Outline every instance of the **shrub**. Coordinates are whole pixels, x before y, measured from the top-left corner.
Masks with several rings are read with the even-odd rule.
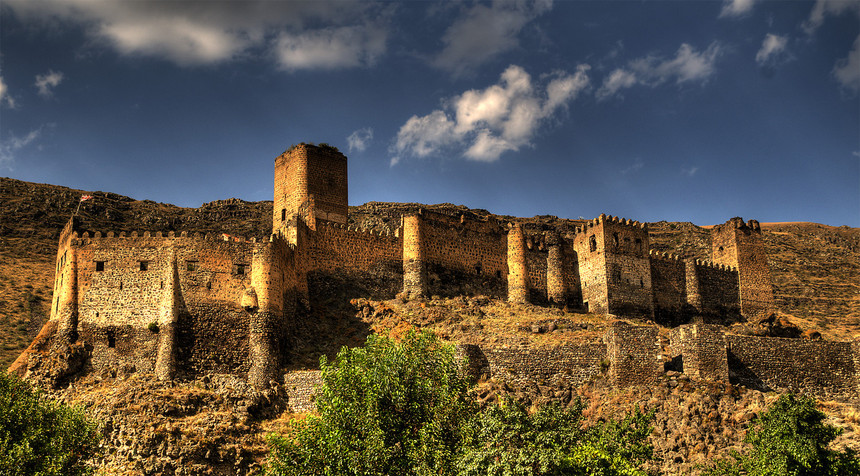
[[[620,421],[611,421],[583,429],[581,423],[583,405],[578,399],[571,408],[564,409],[556,405],[543,406],[530,414],[525,406],[507,398],[501,404],[490,407],[482,413],[477,422],[477,429],[468,442],[458,462],[459,474],[466,476],[490,475],[495,476],[580,475],[646,475],[638,466],[652,457],[652,447],[645,441],[651,430],[649,424],[654,412],[644,414],[638,409]]]
[[[746,454],[734,453],[730,459],[719,461],[705,473],[712,476],[747,474],[751,475],[836,476],[860,474],[860,460],[850,448],[840,452],[829,449],[829,444],[841,433],[840,429],[824,423],[825,415],[815,407],[815,399],[785,393],[763,414],[757,419],[745,438],[746,442],[752,445],[751,451]]]
[[[92,473],[92,469],[85,464],[86,460],[94,454],[100,437],[95,424],[87,420],[83,412],[47,399],[23,381],[14,376],[0,372],[0,471],[4,476],[33,475],[84,475]]]
[[[467,395],[468,384],[458,373],[458,365],[452,348],[444,345],[432,334],[410,332],[400,344],[385,336],[371,335],[363,348],[343,348],[330,365],[323,356],[321,363],[323,383],[318,392],[316,400],[319,416],[311,416],[294,425],[291,432],[283,436],[269,435],[269,442],[271,451],[266,470],[269,475],[454,475],[454,462],[464,436],[464,422],[477,411],[474,401]]]

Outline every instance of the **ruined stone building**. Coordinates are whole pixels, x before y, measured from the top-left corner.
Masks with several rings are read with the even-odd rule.
[[[285,351],[280,347],[296,314],[316,290],[313,283],[331,273],[366,281],[408,299],[457,294],[466,288],[509,301],[565,306],[596,313],[678,324],[690,321],[693,316],[758,315],[772,308],[773,294],[759,223],[735,218],[712,229],[712,261],[689,260],[650,251],[647,224],[603,215],[587,222],[568,235],[526,233],[522,226],[424,211],[405,217],[394,235],[348,228],[347,158],[332,147],[299,144],[275,159],[272,234],[262,241],[175,232],[115,233],[83,229],[73,217],[60,234],[51,316],[62,338],[92,345],[91,364],[97,369],[129,364],[142,371],[153,371],[161,378],[205,372],[247,374],[249,381],[260,387],[275,379]]]

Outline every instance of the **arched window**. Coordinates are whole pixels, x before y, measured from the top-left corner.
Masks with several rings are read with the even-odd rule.
[[[591,235],[589,239],[589,250],[593,252],[596,251],[597,247],[596,239],[594,235]]]

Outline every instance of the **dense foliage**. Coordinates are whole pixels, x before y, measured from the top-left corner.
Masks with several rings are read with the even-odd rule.
[[[331,364],[322,359],[322,385],[316,398],[319,417],[312,416],[295,426],[290,435],[269,437],[272,452],[267,470],[272,475],[438,475],[453,474],[454,462],[463,437],[463,422],[475,414],[477,409],[468,394],[468,384],[459,374],[453,349],[444,345],[430,333],[410,333],[400,344],[384,336],[371,335],[363,348],[343,348]]]
[[[92,469],[86,466],[85,461],[95,453],[99,438],[96,426],[85,418],[83,412],[44,398],[26,383],[11,375],[0,371],[0,473],[4,476],[31,475],[37,476],[60,475],[77,475],[92,474]]]
[[[825,415],[815,407],[815,400],[808,397],[798,397],[792,394],[784,394],[755,422],[744,440],[752,445],[752,450],[746,454],[735,453],[731,459],[720,461],[706,473],[713,476],[724,475],[744,475],[835,476],[860,475],[860,459],[850,449],[840,452],[829,449],[829,445],[842,430],[824,423]]]
[[[597,475],[601,476],[622,475],[646,475],[637,467],[652,456],[652,447],[645,441],[650,432],[649,422],[654,413],[644,414],[637,408],[634,413],[619,421],[604,422],[588,428],[582,428],[582,404],[578,401],[567,410],[556,405],[547,405],[530,413],[525,406],[512,400],[505,400],[502,404],[489,407],[476,419],[477,430],[466,444],[458,464],[459,474],[465,476]]]
[[[453,349],[442,344],[431,333],[410,333],[401,344],[382,336],[370,336],[364,348],[343,349],[332,363],[322,362],[323,383],[316,400],[319,416],[312,416],[294,425],[289,435],[269,437],[271,452],[266,471],[272,475],[499,475],[645,475],[637,466],[651,457],[652,449],[646,442],[653,413],[643,414],[638,410],[622,420],[606,422],[587,429],[582,429],[582,405],[578,401],[569,408],[547,406],[531,411],[511,399],[480,412],[469,395],[467,382],[460,376]]]

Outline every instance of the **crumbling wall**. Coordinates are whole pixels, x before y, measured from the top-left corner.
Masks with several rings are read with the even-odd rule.
[[[728,334],[725,336],[728,352],[728,361],[731,381],[753,388],[804,393],[823,398],[857,394],[857,370],[852,342],[835,342],[819,340],[794,339],[771,337],[745,336]]]
[[[724,319],[738,314],[740,309],[740,300],[737,271],[725,265],[717,264],[706,261],[695,260],[695,264],[702,314],[716,316]]]
[[[636,326],[620,321],[614,321],[606,331],[605,338],[608,358],[610,363],[609,378],[611,383],[617,387],[625,387],[635,385],[647,385],[654,384],[662,371],[662,366],[659,360],[657,337],[657,328],[653,326]]]
[[[724,329],[721,325],[689,324],[672,329],[670,337],[671,351],[672,356],[681,356],[683,372],[692,378],[699,380],[713,380],[729,381],[729,375],[727,359],[726,342],[724,335]]]

